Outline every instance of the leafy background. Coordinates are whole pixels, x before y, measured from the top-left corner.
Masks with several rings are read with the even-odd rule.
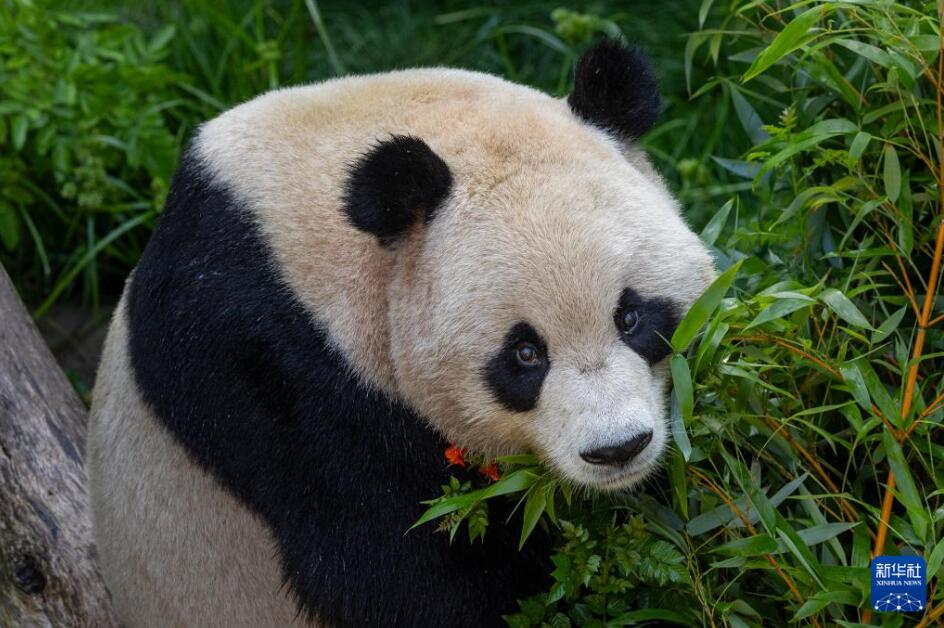
[[[473,456],[440,497],[431,496],[427,515],[459,542],[474,542],[493,525],[521,525],[523,541],[538,527],[555,536],[553,586],[506,618],[511,626],[613,626],[667,622],[688,625],[836,624],[931,625],[944,615],[944,587],[937,585],[944,561],[944,390],[942,164],[940,7],[934,2],[875,0],[776,2],[728,0],[570,4],[552,2],[345,4],[310,0],[151,2],[0,0],[0,259],[40,322],[49,324],[66,305],[97,328],[138,257],[161,207],[180,148],[200,122],[267,89],[345,74],[438,64],[489,71],[560,95],[568,92],[573,60],[596,38],[622,35],[643,45],[657,64],[667,104],[661,123],[644,139],[645,147],[685,206],[690,222],[714,252],[721,275],[673,338],[672,448],[660,473],[636,494],[605,498],[564,486],[528,456],[501,461],[501,479],[491,484],[476,473]],[[872,553],[924,555],[929,565],[929,602],[927,612],[905,615],[869,612],[868,567]],[[488,521],[490,499],[517,499],[521,505],[511,522]],[[75,384],[86,391],[89,375],[77,374]]]

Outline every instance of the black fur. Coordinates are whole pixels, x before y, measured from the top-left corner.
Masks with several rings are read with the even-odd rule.
[[[521,412],[531,410],[536,406],[542,385],[550,366],[546,344],[532,326],[520,321],[508,332],[500,349],[489,362],[485,370],[486,381],[497,400],[510,410]],[[516,344],[523,341],[529,342],[537,348],[541,356],[540,366],[526,367],[518,363],[515,353]]]
[[[452,175],[446,163],[421,139],[407,136],[394,136],[381,142],[352,165],[344,194],[344,209],[351,223],[360,230],[376,235],[383,244],[396,238],[422,216],[426,222],[432,219],[438,206],[448,195],[452,186]]]
[[[449,477],[442,457],[446,443],[400,402],[367,392],[351,374],[343,358],[327,346],[325,336],[281,279],[273,256],[252,222],[249,210],[214,180],[195,157],[187,156],[177,171],[164,213],[134,275],[129,301],[131,359],[138,387],[161,421],[201,466],[210,472],[273,529],[286,580],[303,612],[333,626],[500,626],[500,614],[517,611],[516,600],[543,589],[547,585],[542,538],[519,554],[516,529],[496,513],[484,543],[471,546],[461,536],[453,546],[430,525],[405,533],[425,508],[419,502],[435,497]]]
[[[576,67],[574,88],[568,99],[571,109],[583,119],[627,139],[637,139],[653,126],[659,114],[661,107],[654,70],[645,55],[637,49],[628,47],[613,39],[606,39],[595,45],[582,55]]]
[[[669,300],[660,298],[644,299],[631,288],[626,288],[621,295],[618,306],[614,312],[614,321],[617,331],[625,343],[640,355],[651,365],[667,357],[671,352],[670,339],[679,322],[678,308]],[[620,312],[625,309],[633,309],[639,314],[639,321],[631,334],[620,333]]]

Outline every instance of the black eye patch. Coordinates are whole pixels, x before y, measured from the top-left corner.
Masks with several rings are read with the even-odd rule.
[[[526,323],[520,322],[512,327],[505,337],[502,346],[485,366],[485,378],[488,386],[500,403],[510,410],[521,412],[531,410],[536,406],[542,385],[550,365],[546,344],[533,327]],[[519,350],[524,343],[537,350],[536,363],[526,364],[520,359]]]
[[[659,298],[645,299],[630,288],[626,288],[621,294],[614,319],[622,319],[622,312],[633,311],[638,315],[638,321],[630,333],[622,333],[617,322],[617,330],[622,340],[651,365],[656,363],[668,356],[671,352],[669,341],[680,320],[677,307],[671,300]]]

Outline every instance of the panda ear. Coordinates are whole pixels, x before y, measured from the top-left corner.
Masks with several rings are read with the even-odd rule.
[[[567,99],[573,112],[586,121],[610,131],[625,139],[637,139],[654,125],[661,107],[654,70],[647,57],[640,50],[625,45],[614,39],[606,39],[595,45],[582,55],[576,67],[574,89]]]
[[[437,208],[448,195],[452,187],[452,175],[446,163],[421,139],[410,136],[395,135],[380,142],[351,165],[343,196],[344,211],[352,225],[361,230],[376,235],[382,244],[389,244],[422,217],[425,223],[432,219]]]

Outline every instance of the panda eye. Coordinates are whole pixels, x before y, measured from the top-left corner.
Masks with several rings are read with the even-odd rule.
[[[617,310],[615,320],[616,318],[616,324],[620,332],[625,335],[631,335],[636,329],[640,320],[639,314],[633,308],[621,308]]]
[[[516,360],[520,366],[531,368],[539,365],[541,361],[539,349],[532,344],[525,341],[517,343],[514,348]]]

